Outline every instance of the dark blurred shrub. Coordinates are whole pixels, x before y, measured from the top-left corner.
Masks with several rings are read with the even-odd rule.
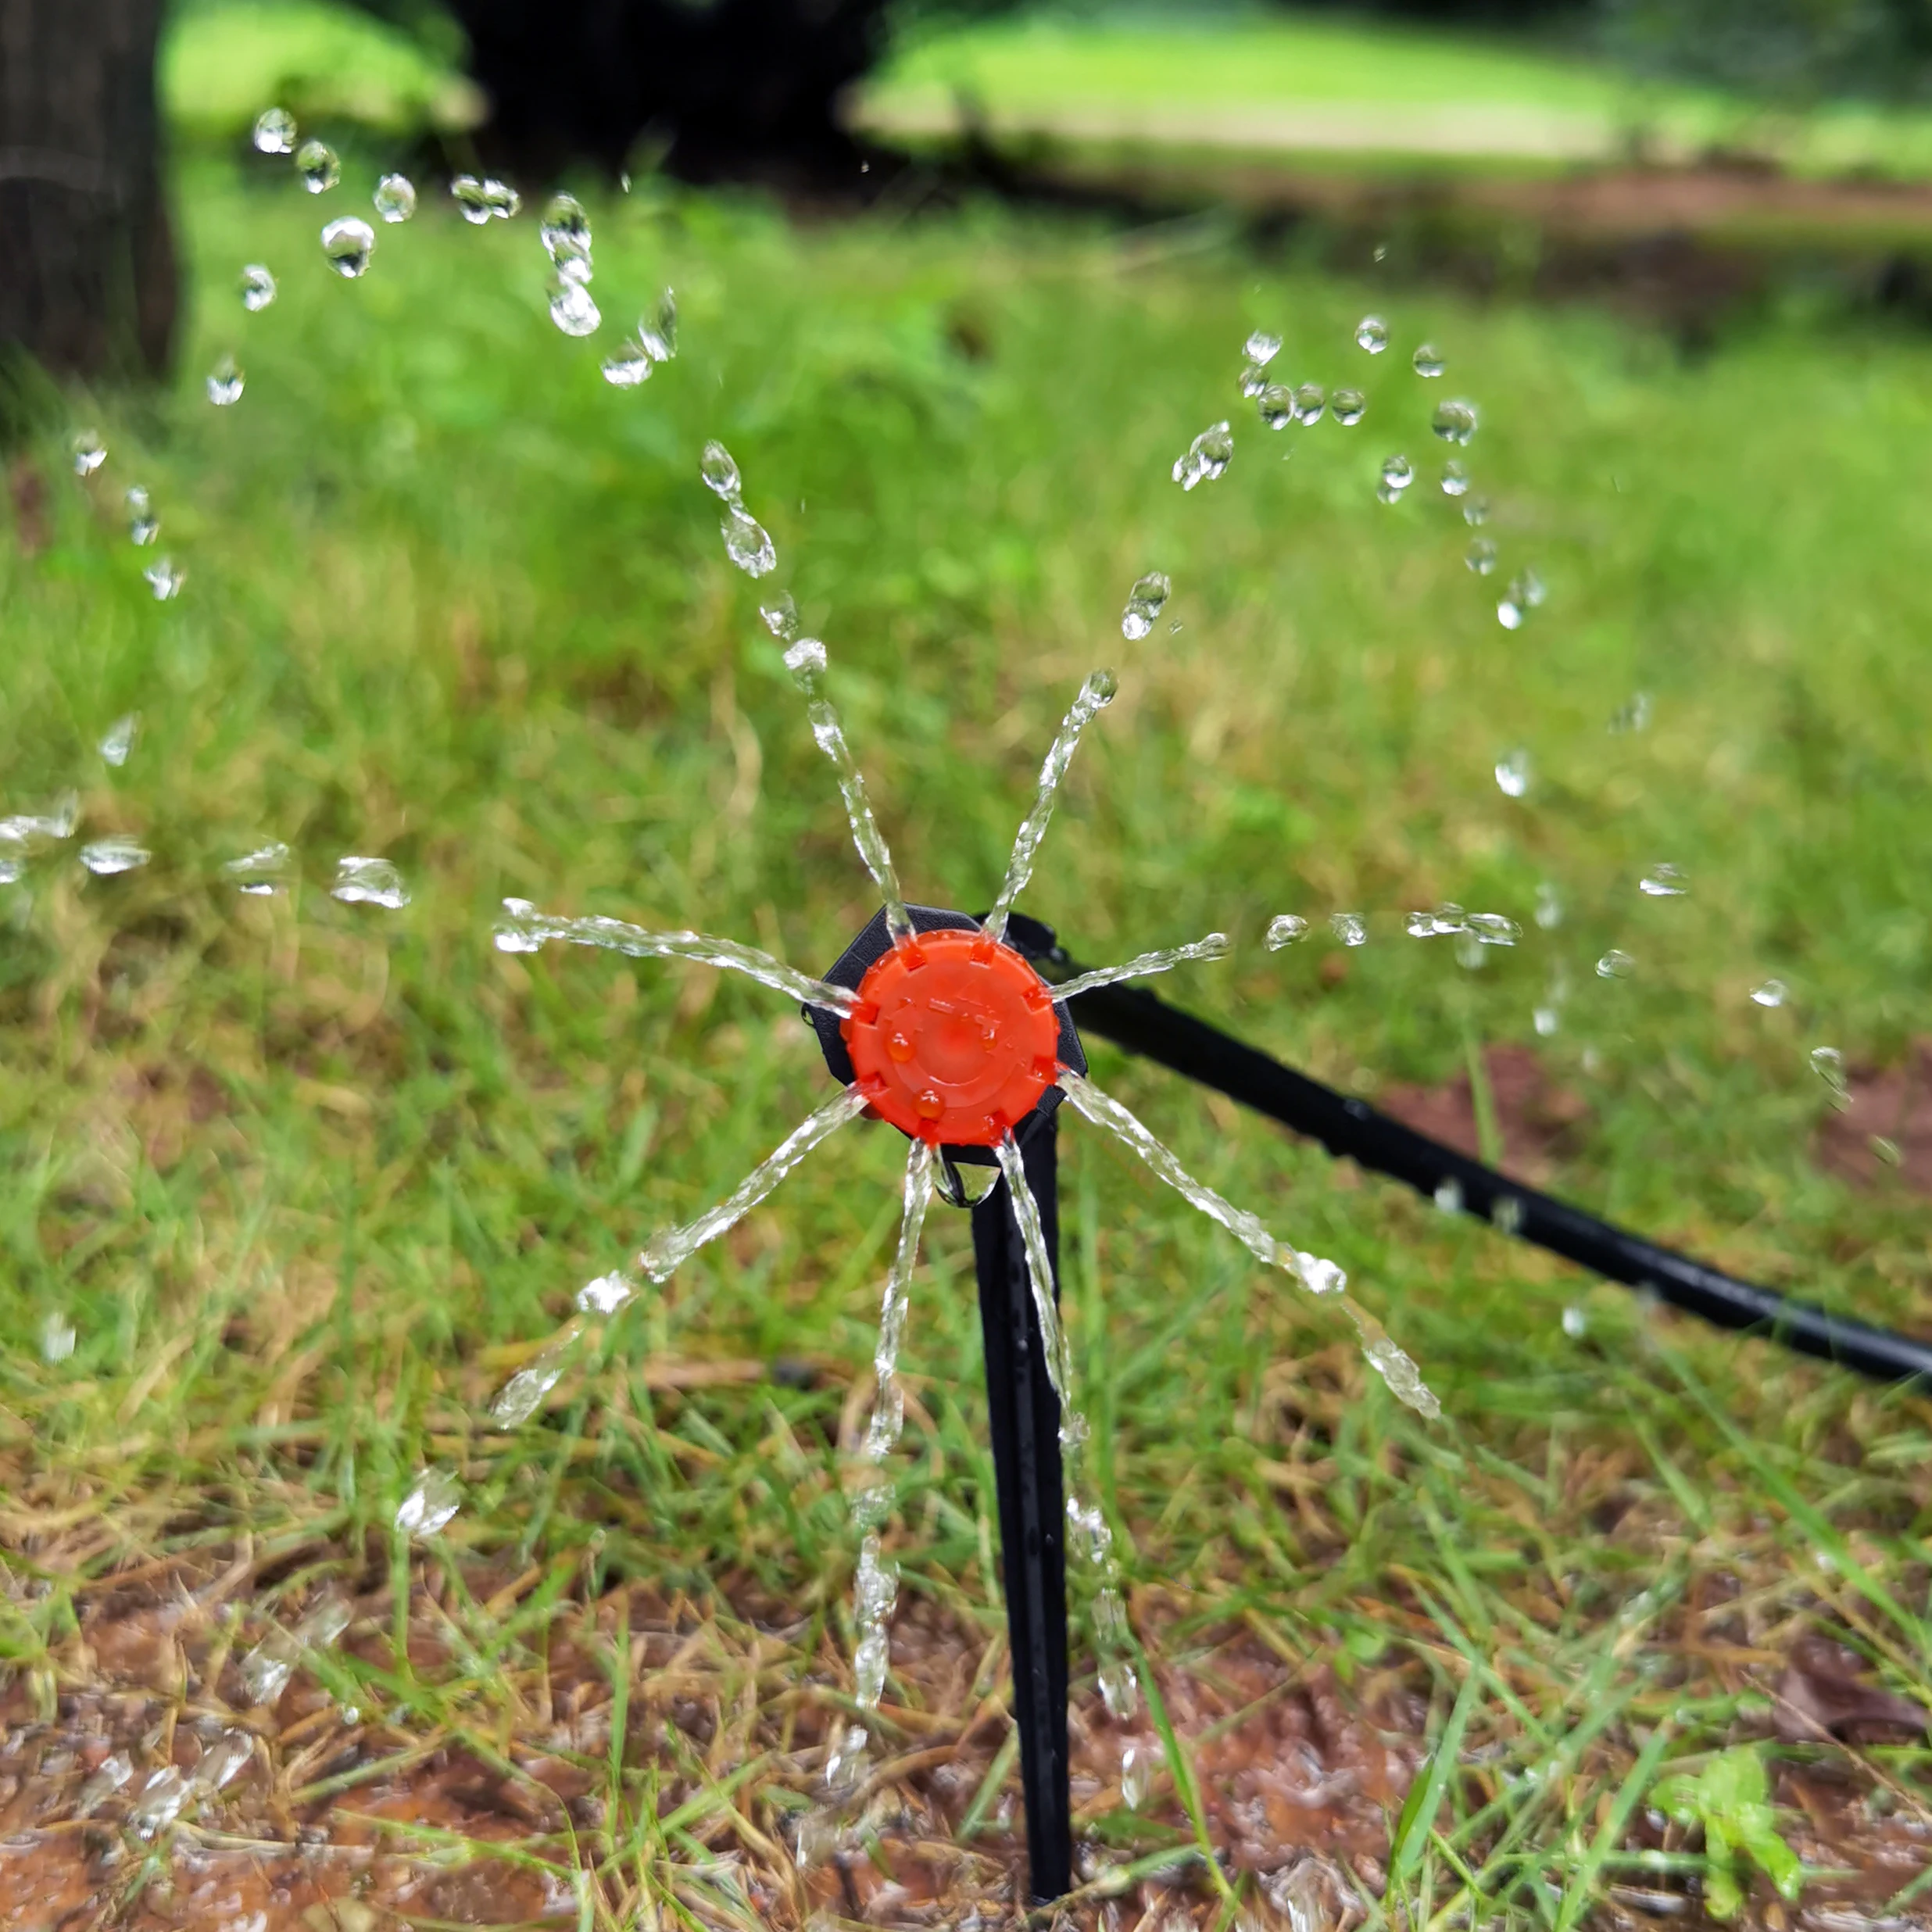
[[[1718,82],[1795,103],[1848,94],[1895,99],[1921,97],[1932,91],[1932,0],[1600,0],[1601,30],[1608,50],[1624,61],[1655,71]]]

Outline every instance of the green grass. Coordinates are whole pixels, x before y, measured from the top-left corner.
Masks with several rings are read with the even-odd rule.
[[[1820,102],[1806,113],[1634,73],[1590,52],[1492,35],[1321,14],[1227,9],[1084,13],[1049,6],[912,35],[862,95],[861,118],[884,130],[925,133],[953,126],[964,100],[996,131],[1059,135],[1071,141],[1243,148],[1313,157],[1329,152],[1464,167],[1547,166],[1633,155],[1684,160],[1715,147],[1766,153],[1802,173],[1863,170],[1916,178],[1932,170],[1932,118],[1852,102]]]
[[[395,1751],[433,1737],[501,1755],[530,1722],[537,1662],[566,1636],[604,1657],[587,1606],[624,1583],[711,1606],[718,1705],[758,1748],[741,1801],[767,1840],[810,1783],[789,1726],[841,1694],[851,1537],[832,1445],[863,1391],[900,1144],[853,1130],[581,1355],[539,1421],[507,1437],[479,1419],[508,1368],[553,1333],[582,1281],[719,1196],[828,1091],[806,1029],[785,1001],[693,968],[510,956],[488,934],[503,896],[732,935],[822,968],[872,910],[828,775],[696,473],[704,440],[721,437],[830,673],[904,878],[915,894],[973,908],[991,897],[1039,758],[1080,678],[1117,664],[1122,692],[1089,735],[1025,904],[1100,961],[1213,928],[1237,943],[1228,964],[1192,970],[1173,995],[1326,1077],[1373,1093],[1453,1075],[1473,1037],[1518,1043],[1555,975],[1568,981],[1547,1064],[1589,1102],[1562,1193],[1750,1275],[1921,1328],[1930,1315],[1923,1203],[1897,1189],[1856,1194],[1819,1172],[1809,1144],[1826,1099],[1805,1053],[1822,1040],[1857,1061],[1894,1057],[1923,1023],[1932,945],[1920,478],[1932,347],[1774,320],[1686,362],[1661,340],[1587,310],[1479,308],[1404,285],[1365,286],[1222,245],[1205,230],[1118,235],[989,212],[792,229],[753,204],[640,189],[595,203],[598,299],[610,320],[591,343],[551,327],[534,222],[471,230],[439,198],[407,228],[385,228],[364,280],[325,272],[320,220],[363,205],[376,168],[313,202],[280,175],[188,172],[178,193],[192,301],[178,385],[152,403],[75,399],[105,432],[107,467],[86,486],[59,449],[47,548],[0,556],[0,745],[9,810],[82,792],[84,834],[138,833],[145,869],[89,879],[66,849],[6,895],[0,950],[5,1537],[27,1578],[0,1618],[0,1652],[39,1700],[93,1682],[74,1620],[99,1578],[161,1558],[300,1562],[247,1608],[245,1635],[319,1574],[376,1605],[368,1643],[328,1668]],[[1768,1735],[1766,1655],[1810,1628],[1841,1631],[1894,1690],[1928,1701],[1924,1404],[1653,1315],[1096,1046],[1094,1073],[1233,1199],[1349,1269],[1356,1292],[1422,1365],[1450,1419],[1421,1423],[1366,1372],[1330,1312],[1261,1277],[1243,1251],[1076,1123],[1063,1136],[1066,1278],[1097,1480],[1163,1670],[1210,1672],[1229,1622],[1247,1617],[1349,1698],[1399,1683],[1466,1767],[1403,1836],[1403,1883],[1431,1921],[1569,1924],[1595,1887],[1643,1870],[1623,1840],[1651,1775]],[[936,1208],[910,1329],[918,1408],[897,1463],[905,1595],[988,1635],[998,1626],[977,1341],[964,1221]],[[698,1765],[673,1741],[608,1766],[609,1809],[584,1843],[599,1923],[714,1844],[723,1744]],[[1257,325],[1282,329],[1293,379],[1361,383],[1366,420],[1272,434],[1240,403],[1238,351]],[[1479,581],[1462,520],[1436,488],[1430,406],[1462,394],[1483,412],[1468,460],[1502,556]],[[599,379],[596,362],[664,283],[678,291],[683,347],[641,390]],[[1523,943],[1461,970],[1444,943],[1400,937],[1399,914],[1451,898],[1523,924]],[[392,1520],[417,1474],[461,1473],[465,1505],[425,1566]],[[1932,1755],[1807,1748],[1923,1816]],[[1360,911],[1378,921],[1371,943],[1268,953],[1271,915]],[[186,567],[178,600],[157,603],[118,513],[138,481],[163,525],[159,547]],[[288,896],[244,900],[217,868],[275,837],[295,849],[302,882]],[[335,903],[338,855],[393,858],[414,889],[405,911]],[[1236,452],[1222,480],[1185,495],[1168,479],[1189,438],[1231,417]],[[1154,635],[1127,645],[1116,627],[1128,585],[1150,567],[1175,593]],[[1533,567],[1549,602],[1519,632],[1495,616],[1499,587]],[[248,388],[233,408],[203,399],[202,373],[233,351]],[[92,747],[116,717],[138,710],[142,734],[119,771]],[[1407,501],[1375,499],[1383,457],[1406,451],[1422,470]],[[809,1622],[755,1640],[726,1610],[764,1603]],[[812,1386],[698,1368],[803,1358]],[[536,1563],[544,1580],[513,1616],[478,1600]],[[1685,898],[1644,898],[1639,873],[1661,858],[1685,869]],[[233,281],[267,263],[282,293],[245,315]],[[1679,1883],[1697,1863],[1682,1841],[1631,1883]],[[1124,1855],[1170,1841],[1123,1812],[1106,1825]],[[1504,797],[1498,757],[1526,746],[1536,779]],[[1655,717],[1640,735],[1606,725],[1640,689]],[[385,1648],[413,1615],[445,1661]],[[1393,352],[1354,345],[1365,309],[1390,319]],[[1746,996],[1775,971],[1794,989],[1767,1013]],[[1553,881],[1568,907],[1553,932],[1530,914]],[[71,1321],[70,1358],[43,1361],[35,1340]],[[1612,946],[1635,956],[1628,982],[1592,970]],[[1410,370],[1416,343],[1441,345],[1448,374]]]

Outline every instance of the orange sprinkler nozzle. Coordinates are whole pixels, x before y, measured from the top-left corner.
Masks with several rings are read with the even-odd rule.
[[[839,1026],[857,1079],[876,1113],[901,1131],[936,1145],[994,1146],[1034,1108],[1057,1073],[1059,1022],[1050,989],[1019,953],[975,931],[939,930],[921,933],[916,947],[893,946],[870,967],[857,990],[860,1004]]]

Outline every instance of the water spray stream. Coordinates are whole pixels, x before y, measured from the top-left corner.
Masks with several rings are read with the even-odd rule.
[[[1010,1132],[996,1145],[996,1154],[1011,1196],[1014,1211],[1025,1245],[1032,1296],[1041,1333],[1045,1366],[1064,1416],[1070,1414],[1071,1373],[1066,1336],[1058,1315],[1054,1279],[1038,1204],[1025,1175],[1018,1143]]]
[[[907,1311],[911,1277],[916,1265],[923,1223],[933,1194],[936,1164],[932,1151],[924,1141],[914,1139],[909,1144],[904,1185],[903,1210],[896,1249],[883,1292],[879,1329],[875,1353],[875,1395],[864,1444],[864,1456],[875,1465],[882,1462],[898,1440],[903,1426],[905,1401],[896,1369]]]
[[[1148,952],[1115,965],[1093,970],[1055,986],[1053,996],[1058,1001],[1120,981],[1165,972],[1185,963],[1217,960],[1225,957],[1232,949],[1228,936],[1217,932],[1177,947]]]
[[[849,989],[804,975],[764,952],[734,941],[682,931],[656,932],[603,917],[571,918],[542,914],[530,902],[510,898],[503,902],[506,918],[495,928],[495,945],[506,953],[535,953],[552,939],[616,951],[635,957],[675,957],[738,972],[807,1004],[850,1013],[856,1001]]]
[[[1011,908],[1030,879],[1035,859],[1050,823],[1060,785],[1065,775],[1086,724],[1113,699],[1118,688],[1114,672],[1100,668],[1089,675],[1068,714],[1043,765],[1035,802],[1018,831],[1005,878],[993,907],[983,922],[983,930],[996,941],[1004,939]]]

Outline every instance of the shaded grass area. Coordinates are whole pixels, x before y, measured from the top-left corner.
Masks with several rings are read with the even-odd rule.
[[[1039,759],[1080,678],[1117,664],[1122,692],[1082,749],[1027,907],[1102,961],[1215,928],[1236,955],[1174,993],[1345,1086],[1441,1083],[1488,1044],[1528,1045],[1584,1104],[1554,1175],[1562,1190],[1730,1269],[1922,1328],[1928,1309],[1925,1208],[1897,1186],[1859,1193],[1819,1172],[1812,1046],[1900,1057],[1922,1023],[1930,943],[1916,491],[1932,373],[1918,342],[1773,324],[1690,362],[1590,312],[1479,309],[1225,249],[1187,230],[1132,234],[972,213],[789,228],[767,211],[648,184],[594,205],[599,342],[572,342],[543,313],[542,256],[530,219],[471,230],[438,206],[337,281],[318,259],[319,220],[364,202],[374,167],[317,202],[265,166],[245,182],[200,170],[181,184],[197,294],[178,392],[94,419],[110,455],[87,485],[55,475],[49,542],[1,561],[0,740],[10,810],[81,792],[82,834],[137,833],[154,858],[95,879],[54,853],[9,891],[0,957],[11,1750],[90,1726],[125,1740],[143,1766],[191,1761],[200,1727],[239,1719],[261,1742],[255,1846],[285,1842],[299,1823],[348,1842],[345,1791],[395,1801],[395,1847],[460,1861],[471,1840],[592,1873],[561,1907],[604,1924],[902,1916],[881,1869],[950,1873],[927,1889],[1010,1904],[989,1473],[966,1228],[936,1209],[910,1329],[914,1397],[889,1541],[904,1572],[886,1769],[870,1809],[800,1844],[829,1714],[846,1708],[851,1535],[839,1452],[865,1401],[900,1158],[895,1136],[855,1129],[816,1155],[766,1209],[586,1343],[531,1424],[507,1435],[482,1419],[488,1397],[565,1319],[577,1287],[719,1195],[826,1093],[823,1065],[795,1012],[739,982],[674,966],[492,952],[487,934],[503,896],[754,940],[809,970],[827,965],[871,911],[834,795],[756,608],[724,558],[699,451],[721,436],[782,559],[911,889],[968,908],[990,898]],[[1087,1865],[1172,1860],[1197,1829],[1176,1798],[1198,1768],[1200,1834],[1272,1869],[1305,1848],[1329,1854],[1361,1911],[1571,1923],[1698,1883],[1696,1831],[1645,1806],[1652,1779],[1766,1750],[1810,1897],[1883,1902],[1928,1816],[1923,1735],[1852,1744],[1786,1723],[1801,1640],[1848,1645],[1859,1681],[1925,1707],[1927,1410],[1648,1311],[1107,1052],[1094,1070],[1215,1185],[1302,1245],[1330,1255],[1418,1361],[1451,1419],[1429,1428],[1401,1410],[1319,1307],[1258,1275],[1244,1253],[1075,1125],[1063,1136],[1067,1289],[1094,1466],[1174,1724],[1146,1810],[1121,1804],[1118,1737],[1082,1682]],[[1280,373],[1368,393],[1355,427],[1270,431],[1240,402],[1239,347],[1258,325],[1282,330]],[[291,1622],[326,1588],[356,1613],[278,1708],[249,1712],[234,1662],[267,1620]],[[600,380],[598,356],[664,284],[675,284],[684,344],[632,393]],[[1479,404],[1475,533],[1437,485],[1429,412],[1446,392]],[[1517,919],[1519,943],[1459,968],[1448,943],[1402,936],[1406,910],[1450,900]],[[327,893],[345,853],[393,858],[413,889],[405,911],[342,905]],[[188,571],[180,598],[156,603],[119,493],[152,492],[163,549]],[[267,838],[294,847],[300,875],[284,896],[244,899],[218,871]],[[1168,480],[1190,436],[1224,414],[1236,454],[1222,480],[1185,494]],[[428,1544],[411,1544],[397,1508],[425,1472],[446,1472],[461,1506]],[[1130,582],[1158,567],[1175,593],[1155,632],[1124,643],[1115,617]],[[1388,1832],[1411,1773],[1453,1726],[1437,1807]],[[174,1618],[153,1652],[116,1659],[109,1630],[159,1601]],[[1218,1923],[1225,1902],[1201,1867],[1157,1881],[1161,1898]],[[72,1819],[69,1773],[42,1769],[19,1801],[41,1826]],[[1519,631],[1496,614],[1501,586],[1532,567],[1550,596]],[[252,317],[231,292],[240,265],[269,263],[276,305]],[[199,375],[224,350],[246,371],[242,399],[224,411]],[[411,1811],[406,1772],[439,1751],[445,1807]],[[131,710],[142,732],[124,768],[92,748]],[[1317,936],[1271,954],[1272,915],[1298,912]],[[1374,484],[1405,453],[1419,480],[1394,506]],[[465,1915],[401,1889],[380,1902],[427,1920]],[[954,1866],[928,1849],[971,1820],[979,1851]],[[1692,889],[1653,898],[1637,881],[1661,860]],[[1331,913],[1365,915],[1369,942],[1320,936]],[[1358,319],[1389,318],[1391,352],[1354,342]],[[86,1867],[75,1883],[121,1887],[146,1868]],[[1519,748],[1528,789],[1505,796],[1494,771]],[[1426,382],[1409,352],[1426,338],[1449,372]],[[1465,564],[1472,535],[1493,539],[1495,575]],[[739,1890],[694,1869],[732,1851]],[[1769,975],[1791,996],[1771,1011],[1748,996]]]

